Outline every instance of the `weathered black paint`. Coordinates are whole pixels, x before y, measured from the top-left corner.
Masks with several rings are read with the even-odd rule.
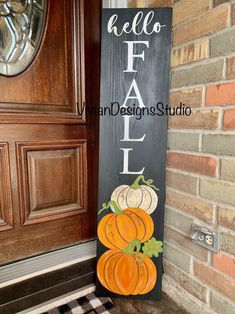
[[[160,101],[166,104],[168,100],[169,88],[169,70],[171,39],[171,26],[172,12],[170,8],[161,9],[104,9],[102,17],[102,41],[101,64],[101,106],[109,106],[113,101],[123,104],[133,78],[135,78],[145,105],[149,107],[154,106]],[[99,171],[99,210],[102,206],[102,202],[109,202],[112,191],[121,184],[131,184],[138,175],[125,175],[119,174],[123,167],[123,153],[119,148],[134,148],[131,154],[130,171],[139,171],[145,166],[144,175],[146,179],[153,179],[156,186],[160,189],[158,193],[159,201],[157,209],[152,215],[155,225],[155,231],[154,236],[159,240],[163,240],[165,188],[165,164],[167,140],[167,117],[147,116],[138,121],[132,119],[130,133],[133,138],[140,138],[146,133],[145,142],[120,142],[123,137],[123,117],[119,116],[114,117],[106,116],[100,117],[100,148]],[[110,17],[114,14],[118,14],[118,21],[116,25],[120,27],[125,22],[131,22],[138,11],[148,12],[151,10],[155,12],[153,23],[157,21],[166,25],[158,34],[154,33],[150,35],[142,34],[143,35],[124,34],[119,37],[107,32],[107,24]],[[145,49],[145,61],[136,58],[135,65],[136,73],[123,73],[127,65],[127,46],[122,42],[126,40],[149,41],[149,49]],[[146,295],[135,297],[137,298],[159,300],[161,296],[162,269],[162,253],[159,258],[154,260],[158,270],[158,279],[154,290]],[[97,279],[97,294],[114,296],[102,286]],[[98,241],[98,258],[107,249]],[[106,214],[102,212],[97,219],[99,220]]]

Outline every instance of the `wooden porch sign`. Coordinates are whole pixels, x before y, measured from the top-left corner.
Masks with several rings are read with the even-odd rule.
[[[165,164],[167,129],[167,116],[164,111],[167,105],[169,89],[169,68],[171,37],[171,9],[104,9],[102,16],[101,94],[101,99],[99,111],[100,119],[99,197],[98,232],[97,273],[97,293],[102,296],[130,296],[138,298],[158,300],[161,296],[162,264],[165,190]]]

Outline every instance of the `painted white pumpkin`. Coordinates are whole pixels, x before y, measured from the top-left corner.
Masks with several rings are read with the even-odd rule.
[[[156,208],[158,203],[158,197],[156,193],[152,187],[156,188],[151,184],[152,180],[145,181],[143,176],[139,176],[131,186],[125,185],[118,186],[113,192],[111,196],[111,200],[115,201],[118,206],[121,210],[128,208],[140,208],[147,212],[148,214],[152,214]],[[140,185],[139,182],[141,179],[146,184]]]

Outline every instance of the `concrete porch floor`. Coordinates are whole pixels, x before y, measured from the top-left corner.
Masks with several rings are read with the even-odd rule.
[[[190,313],[181,308],[173,301],[163,294],[162,300],[160,301],[147,301],[119,299],[113,298],[112,300],[115,306],[115,307],[112,312],[112,313],[123,314],[135,314],[139,313],[144,314],[186,314]]]

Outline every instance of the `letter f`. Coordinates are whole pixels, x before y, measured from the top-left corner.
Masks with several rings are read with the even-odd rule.
[[[133,69],[134,63],[134,58],[141,58],[144,62],[144,52],[143,50],[142,54],[134,54],[134,45],[137,44],[143,44],[149,48],[149,42],[147,41],[124,41],[128,46],[128,64],[127,69],[122,72],[137,72],[137,71]]]

